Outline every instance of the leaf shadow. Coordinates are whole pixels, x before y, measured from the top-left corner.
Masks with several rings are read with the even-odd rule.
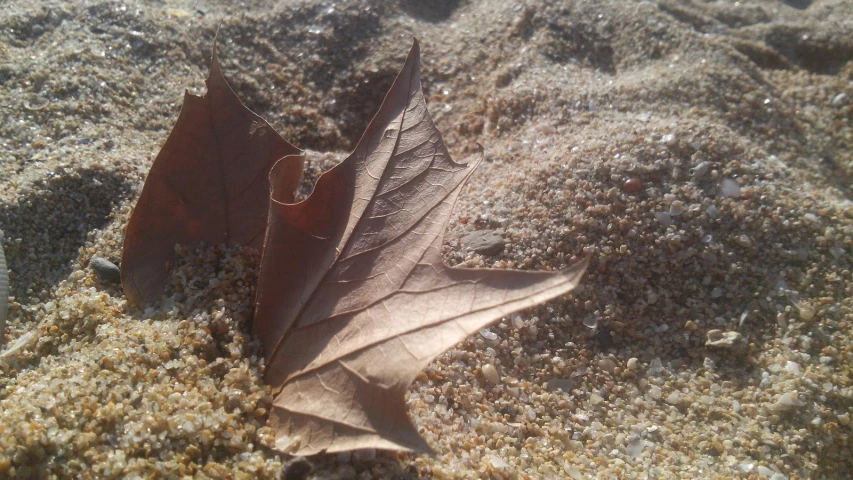
[[[435,0],[431,2],[424,2],[417,0],[403,0],[399,2],[399,7],[409,15],[418,19],[434,23],[437,23],[448,20],[453,14],[463,3],[461,0]]]
[[[117,204],[131,193],[130,184],[119,173],[100,169],[85,168],[68,173],[56,172],[36,181],[32,190],[17,197],[14,202],[0,206],[0,228],[4,233],[4,247],[10,275],[10,293],[21,303],[30,300],[48,298],[51,288],[68,276],[72,269],[72,262],[78,255],[78,250],[86,241],[88,233],[105,225]]]

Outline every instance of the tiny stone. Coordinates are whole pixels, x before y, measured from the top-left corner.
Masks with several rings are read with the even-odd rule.
[[[651,305],[656,304],[658,299],[658,294],[650,291],[651,292],[647,292],[646,297],[646,302]]]
[[[484,376],[488,382],[494,385],[498,384],[500,381],[500,376],[495,366],[490,363],[485,363],[481,370]]]
[[[800,366],[795,362],[789,360],[786,364],[786,370],[791,374],[799,376],[801,372]]]
[[[603,370],[609,373],[613,372],[617,365],[612,359],[608,358],[603,358],[598,361],[598,366]]]
[[[656,219],[659,223],[665,227],[672,225],[672,220],[671,215],[667,212],[655,212],[654,214]]]
[[[506,242],[503,237],[490,230],[482,230],[466,234],[461,240],[462,243],[475,252],[484,255],[495,255],[499,253],[504,249]]]
[[[805,405],[805,403],[800,400],[796,391],[788,392],[781,394],[774,405],[770,406],[771,410],[779,412],[791,410]]]
[[[831,101],[831,105],[834,106],[839,106],[843,104],[847,98],[849,96],[845,93],[838,93]]]
[[[688,173],[695,179],[698,179],[704,176],[708,172],[710,168],[710,164],[705,161],[699,163],[696,167],[692,168]]]
[[[565,472],[571,479],[576,480],[582,480],[584,477],[582,473],[579,468],[573,465],[566,463],[563,467]]]
[[[800,318],[804,321],[811,321],[815,314],[815,310],[810,304],[806,302],[801,301],[796,304],[800,314]]]
[[[633,458],[639,457],[645,447],[645,442],[638,437],[633,437],[628,443],[626,447],[626,454]]]
[[[499,336],[495,333],[491,331],[488,329],[482,329],[479,333],[481,337],[490,342],[498,342],[499,340]]]
[[[660,400],[662,397],[662,393],[660,388],[656,386],[654,386],[649,389],[648,394],[651,399],[656,400]]]
[[[644,189],[643,182],[639,178],[633,177],[626,180],[623,184],[622,188],[624,192],[631,194],[638,193]]]
[[[628,370],[635,370],[639,368],[639,362],[637,358],[633,357],[627,360],[626,366]]]
[[[746,340],[739,332],[733,331],[721,332],[723,331],[715,329],[707,332],[705,346],[727,350],[737,353],[744,353],[748,347]]]
[[[663,370],[663,366],[661,360],[658,358],[654,358],[650,363],[648,371],[648,375],[656,376],[660,374]]]
[[[598,324],[598,320],[597,317],[592,316],[584,318],[583,322],[584,326],[588,328],[593,329],[597,328]]]
[[[90,266],[101,281],[115,283],[119,283],[121,280],[121,273],[119,267],[110,261],[98,256],[93,256],[90,261]]]
[[[494,469],[501,471],[510,469],[510,465],[502,458],[496,455],[490,454],[483,459]]]
[[[669,212],[670,216],[677,216],[681,215],[684,211],[685,207],[684,203],[679,200],[674,200],[670,205]]]
[[[741,194],[741,190],[740,186],[736,180],[729,178],[727,178],[722,181],[720,193],[722,197],[736,197]]]

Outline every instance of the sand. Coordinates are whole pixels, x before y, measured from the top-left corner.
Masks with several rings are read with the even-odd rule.
[[[257,254],[184,246],[166,301],[144,312],[128,307],[119,286],[88,268],[93,255],[120,263],[122,231],[153,159],[178,115],[184,89],[201,95],[216,27],[223,72],[240,98],[291,142],[313,152],[301,194],[307,195],[316,177],[352,149],[404,60],[413,36],[421,40],[424,83],[431,113],[458,162],[484,147],[486,158],[456,208],[445,246],[448,264],[496,268],[559,269],[588,252],[595,256],[581,289],[542,306],[510,316],[438,358],[410,388],[409,410],[435,455],[367,451],[309,458],[313,478],[842,478],[853,470],[853,337],[853,189],[853,5],[844,0],[603,2],[463,0],[380,2],[262,1],[62,2],[9,0],[0,11],[0,219],[12,293],[0,362],[0,477],[23,478],[277,478],[291,459],[272,450],[274,434],[265,424],[272,393],[262,382],[259,344],[249,331]],[[468,235],[478,230],[503,240],[504,250],[477,254]]]

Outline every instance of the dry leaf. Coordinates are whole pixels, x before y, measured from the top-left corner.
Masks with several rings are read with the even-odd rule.
[[[551,299],[575,288],[587,265],[586,259],[561,272],[531,272],[451,268],[444,265],[441,253],[444,230],[463,185],[480,160],[464,165],[454,163],[429,116],[421,89],[419,51],[416,42],[403,68],[352,155],[319,178],[313,194],[303,203],[290,204],[287,164],[278,163],[271,172],[272,199],[256,300],[254,329],[263,342],[266,359],[266,381],[277,391],[270,423],[276,429],[277,449],[299,455],[367,448],[426,451],[430,449],[407,416],[404,396],[414,377],[438,355],[480,329],[513,312]]]
[[[175,244],[242,245],[260,248],[266,226],[269,200],[269,173],[272,166],[284,156],[301,154],[299,149],[287,142],[264,120],[243,105],[222,76],[215,49],[207,82],[208,93],[202,98],[185,92],[184,103],[177,122],[153,164],[131,218],[125,235],[121,268],[123,289],[131,304],[142,306],[159,299],[168,280],[168,263],[176,259]],[[277,188],[282,198],[291,201],[302,171],[302,157],[294,156],[280,166],[277,180],[283,183]]]

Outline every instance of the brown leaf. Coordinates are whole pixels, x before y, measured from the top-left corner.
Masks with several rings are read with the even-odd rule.
[[[444,265],[441,253],[444,231],[458,194],[480,160],[464,165],[453,162],[428,113],[421,88],[419,50],[416,42],[403,68],[352,155],[319,178],[313,194],[301,204],[289,204],[287,176],[281,163],[271,170],[272,200],[258,287],[254,329],[263,342],[266,359],[266,381],[277,390],[271,420],[280,450],[301,455],[365,448],[429,451],[407,414],[403,395],[417,374],[437,356],[480,329],[513,312],[551,299],[575,288],[587,265],[586,259],[561,272],[531,272],[451,268]]]
[[[301,154],[300,150],[286,141],[264,120],[243,105],[226,82],[221,72],[214,45],[210,74],[206,81],[208,92],[203,98],[185,92],[183,108],[176,124],[154,162],[132,215],[125,235],[121,268],[123,289],[131,304],[142,306],[159,299],[168,280],[168,264],[176,258],[175,244],[191,245],[203,242],[209,245],[222,244],[261,248],[269,207],[269,173],[272,166],[282,157]],[[291,201],[302,171],[302,157],[294,156],[278,166],[278,192],[282,199]]]

